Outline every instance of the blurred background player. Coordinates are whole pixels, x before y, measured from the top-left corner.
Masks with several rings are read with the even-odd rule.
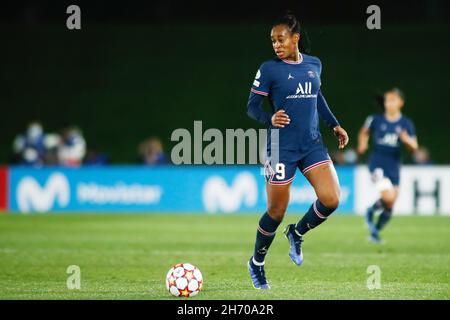
[[[84,138],[80,129],[75,126],[69,126],[64,129],[63,128],[60,144],[58,148],[58,154],[59,164],[63,166],[73,167],[77,167],[81,165],[84,157],[86,153],[86,143]]]
[[[372,151],[370,155],[368,164],[372,179],[381,196],[366,212],[366,222],[368,226],[370,234],[370,240],[376,243],[380,243],[380,238],[379,233],[391,218],[394,205],[399,192],[401,153],[401,146],[403,145],[413,153],[418,149],[418,145],[414,126],[412,121],[401,113],[405,101],[403,93],[397,87],[385,92],[383,101],[384,113],[373,114],[368,117],[360,130],[358,138],[358,154],[364,154],[369,149],[369,139],[371,136],[372,147]],[[373,222],[375,212],[382,210],[376,223]]]
[[[168,164],[168,159],[163,149],[163,145],[161,139],[155,137],[151,137],[143,141],[139,146],[139,153],[141,161],[144,165],[159,165]]]
[[[39,166],[44,164],[45,151],[44,134],[43,128],[40,122],[34,121],[29,124],[25,134],[21,134],[16,137],[13,143],[13,149],[16,156],[16,161],[23,165]]]
[[[15,138],[13,143],[14,163],[30,166],[40,166],[47,164],[49,151],[55,148],[58,144],[59,139],[58,135],[52,134],[45,134],[42,124],[38,121],[32,121],[28,126],[26,131],[24,134],[20,134]]]
[[[271,32],[272,45],[277,57],[262,64],[257,72],[248,101],[248,116],[271,127],[271,131],[279,134],[279,141],[268,141],[267,148],[269,159],[265,166],[268,209],[260,219],[257,231],[254,253],[247,264],[254,287],[258,289],[270,289],[264,270],[265,256],[275,236],[276,230],[284,217],[289,201],[291,185],[298,167],[313,187],[318,198],[299,222],[286,227],[285,234],[290,244],[289,256],[296,265],[301,265],[303,258],[301,246],[305,233],[322,223],[338,207],[340,192],[339,182],[332,162],[322,141],[319,126],[319,115],[339,139],[339,148],[344,148],[348,141],[347,133],[340,125],[330,110],[321,92],[321,83],[320,78],[322,66],[318,58],[301,53],[299,49],[300,33],[300,25],[296,18],[289,14],[273,25]],[[265,96],[270,99],[273,114],[266,113],[262,107]]]

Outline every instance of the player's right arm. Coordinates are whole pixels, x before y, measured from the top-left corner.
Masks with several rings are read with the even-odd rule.
[[[370,129],[372,125],[373,120],[373,116],[369,116],[360,130],[358,136],[358,143],[357,152],[360,154],[364,154],[368,149],[369,145]]]
[[[281,128],[290,123],[290,119],[284,110],[280,110],[273,114],[271,114],[263,110],[263,106],[264,98],[269,95],[272,82],[270,75],[270,71],[267,65],[263,63],[257,72],[251,88],[251,90],[247,105],[247,113],[251,118],[260,122],[266,125],[272,125],[275,127],[279,127]]]

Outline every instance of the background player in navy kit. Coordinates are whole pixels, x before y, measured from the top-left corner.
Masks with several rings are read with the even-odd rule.
[[[404,95],[399,89],[395,88],[384,93],[384,113],[375,114],[368,117],[360,131],[358,139],[358,153],[363,154],[368,148],[369,137],[372,136],[372,152],[369,158],[369,169],[372,175],[372,179],[381,195],[381,198],[374,203],[367,211],[366,216],[366,220],[370,233],[370,240],[376,243],[380,242],[379,232],[386,224],[390,219],[392,215],[392,209],[398,196],[400,176],[401,152],[401,144],[405,145],[409,150],[414,152],[418,147],[414,126],[410,119],[402,115],[401,110],[404,104]],[[373,220],[374,212],[382,210],[377,222],[374,225]]]
[[[268,161],[265,166],[267,183],[266,188],[268,200],[268,211],[261,217],[257,231],[254,253],[247,264],[254,287],[260,289],[270,289],[264,270],[264,259],[275,236],[276,230],[284,217],[288,204],[291,185],[298,167],[313,187],[318,198],[299,222],[286,227],[285,234],[290,244],[289,256],[295,264],[300,265],[303,260],[301,245],[305,233],[322,223],[338,207],[340,192],[339,182],[331,160],[323,144],[319,128],[319,115],[335,133],[339,141],[339,148],[344,148],[348,141],[347,133],[340,125],[330,110],[320,90],[322,65],[318,58],[300,53],[299,49],[300,33],[300,26],[294,15],[288,15],[273,25],[271,32],[272,46],[278,58],[264,62],[259,68],[252,86],[247,108],[249,116],[269,126],[271,131],[268,135]],[[269,98],[273,113],[266,113],[262,107],[265,95]]]

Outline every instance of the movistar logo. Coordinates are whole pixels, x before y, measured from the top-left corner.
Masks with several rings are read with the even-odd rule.
[[[202,195],[204,207],[206,211],[211,213],[220,212],[234,212],[238,210],[243,206],[252,207],[257,204],[258,192],[258,186],[255,178],[250,172],[243,172],[236,176],[230,185],[225,181],[223,177],[216,175],[209,178],[204,185]]]
[[[32,212],[30,211],[45,212],[54,208],[55,204],[59,205],[60,209],[68,205],[70,198],[70,193],[69,182],[64,174],[57,172],[49,176],[44,186],[41,186],[34,178],[29,176],[25,177],[19,182],[16,193],[18,207],[21,212]]]

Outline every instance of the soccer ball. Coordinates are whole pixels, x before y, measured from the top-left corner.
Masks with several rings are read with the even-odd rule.
[[[172,267],[167,274],[166,279],[166,287],[170,293],[174,296],[179,297],[191,297],[197,295],[201,291],[203,284],[203,278],[201,273],[199,269],[193,265],[189,263],[179,263]]]

